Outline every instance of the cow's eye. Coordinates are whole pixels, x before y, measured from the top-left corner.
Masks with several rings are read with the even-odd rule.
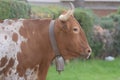
[[[73,30],[74,33],[78,33],[79,32],[79,28],[78,27],[74,27]]]
[[[72,29],[75,31],[78,31],[78,29],[76,28]]]

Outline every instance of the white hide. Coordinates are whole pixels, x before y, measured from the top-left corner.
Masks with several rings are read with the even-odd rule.
[[[3,57],[7,57],[7,61],[8,60],[6,64],[4,65],[6,66],[0,67],[0,71],[2,70],[8,65],[9,61],[11,58],[14,59],[15,63],[14,61],[14,64],[12,68],[10,68],[11,74],[7,74],[7,77],[2,74],[1,76],[0,74],[0,80],[25,80],[24,77],[19,77],[17,72],[16,70],[17,66],[19,63],[17,60],[17,54],[22,51],[21,50],[20,46],[22,42],[26,42],[27,40],[27,39],[20,35],[19,31],[21,27],[25,27],[23,25],[23,21],[25,20],[21,19],[17,20],[17,21],[5,19],[3,23],[0,23],[0,61]],[[32,76],[33,78],[33,70],[28,69],[26,72],[27,80],[31,80],[30,77]],[[18,37],[17,43],[16,41],[15,43],[12,39],[13,33],[16,33]],[[32,80],[36,80],[35,78],[33,79]],[[1,61],[0,63],[1,65]],[[35,74],[37,74],[36,72]],[[30,74],[27,74],[28,73]]]

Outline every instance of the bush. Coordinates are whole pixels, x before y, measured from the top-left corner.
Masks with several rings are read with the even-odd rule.
[[[103,50],[103,45],[104,45],[101,41],[94,39],[94,36],[92,39],[92,44],[94,44],[90,47],[92,47],[92,51],[93,51],[92,57],[95,57],[100,56],[100,55]]]
[[[114,40],[113,45],[113,50],[112,51],[114,56],[116,56],[120,55],[120,6],[117,11],[118,12],[110,15],[110,16],[114,21],[114,27],[112,32],[114,33],[112,35]]]
[[[96,49],[98,46],[98,49],[100,45],[95,45],[97,46],[93,48],[97,51],[93,51],[96,52],[97,52],[98,56],[100,52],[102,55],[107,55],[108,54],[114,56],[120,55],[120,48],[119,50],[120,44],[120,34],[119,36],[120,32],[120,9],[118,9],[117,13],[114,13],[109,15],[105,17],[103,17],[101,18],[99,23],[101,27],[104,27],[102,28],[106,29],[110,31],[110,35],[111,35],[113,41],[112,44],[110,44],[107,48],[103,49],[101,48],[103,47],[100,48],[101,50]],[[102,46],[103,44],[105,45],[107,44],[101,43]],[[111,40],[109,39],[108,39],[109,42]],[[98,42],[100,41],[96,41],[94,42]],[[106,35],[108,34],[103,34]],[[94,39],[93,42],[95,39],[94,37]],[[107,38],[105,39],[107,40]]]
[[[120,22],[120,14],[112,14],[109,16],[112,20],[113,19],[114,22]]]
[[[120,34],[119,36],[120,32],[120,9],[118,9],[117,13],[111,14],[110,13],[109,18],[111,18],[113,20],[112,25],[113,26],[112,29],[112,36],[114,40],[113,43],[114,44],[110,46],[113,46],[112,53],[112,55],[116,56],[119,55],[120,55],[120,48],[119,50],[120,44]],[[112,23],[107,23],[110,24]]]
[[[102,26],[104,28],[109,29],[113,28],[114,24],[114,22],[112,18],[110,17],[103,17],[102,19],[101,17],[100,26]]]
[[[0,3],[0,19],[13,18],[29,18],[30,14],[30,5],[26,4],[28,3],[22,2],[21,2],[13,0],[1,0]]]
[[[114,14],[111,16],[115,22],[113,33],[113,40],[114,38],[113,47],[113,52],[115,56],[120,55],[120,14]]]
[[[114,51],[113,51],[116,56],[119,55],[120,55],[120,26],[118,26],[115,28],[115,32],[113,36],[114,40],[114,41],[113,48],[114,46]],[[120,25],[120,24],[119,23],[119,25]]]

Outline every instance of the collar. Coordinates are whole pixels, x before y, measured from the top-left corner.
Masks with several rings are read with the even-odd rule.
[[[57,43],[55,37],[54,28],[55,20],[53,20],[50,22],[49,29],[49,34],[51,45],[55,54],[55,59],[56,65],[56,69],[59,73],[64,70],[64,60],[60,53],[60,51],[59,51]]]

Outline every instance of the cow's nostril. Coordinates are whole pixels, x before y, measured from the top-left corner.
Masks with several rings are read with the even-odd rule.
[[[88,52],[89,53],[92,51],[89,49]]]
[[[91,53],[91,48],[87,48],[86,52],[89,53]]]

